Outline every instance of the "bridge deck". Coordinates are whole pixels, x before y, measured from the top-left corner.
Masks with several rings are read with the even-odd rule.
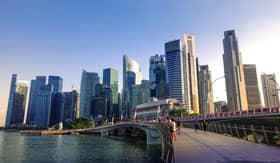
[[[181,134],[177,135],[177,139],[174,143],[174,147],[176,163],[193,163],[220,163],[243,162],[271,162],[280,163],[280,148],[268,146],[267,145],[251,143],[244,140],[239,139],[208,132],[204,133],[203,131],[194,131],[193,129],[181,128]]]

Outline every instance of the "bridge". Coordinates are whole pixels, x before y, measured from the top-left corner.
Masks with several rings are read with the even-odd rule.
[[[168,162],[172,163],[175,162],[205,163],[203,162],[212,163],[231,163],[236,162],[241,163],[246,162],[255,162],[260,163],[264,162],[275,163],[280,163],[280,148],[274,146],[270,146],[257,142],[251,142],[241,136],[244,133],[240,133],[240,138],[244,138],[242,139],[234,138],[233,135],[222,133],[219,134],[211,132],[204,132],[200,130],[196,131],[189,128],[182,128],[180,135],[177,135],[177,141],[171,141],[169,133],[167,129],[167,123],[133,123],[125,122],[118,124],[92,128],[75,130],[74,133],[87,134],[99,134],[103,136],[109,135],[109,132],[117,129],[126,128],[136,128],[145,132],[147,137],[147,144],[162,144],[162,151],[161,158],[163,162]],[[210,126],[208,131],[211,131]],[[234,130],[233,132],[238,130]]]

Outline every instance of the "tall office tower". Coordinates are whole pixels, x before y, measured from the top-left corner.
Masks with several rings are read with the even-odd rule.
[[[53,85],[53,91],[54,95],[56,93],[62,92],[63,84],[63,80],[60,76],[56,76],[50,75],[48,78],[48,84]]]
[[[160,99],[164,99],[168,98],[167,88],[166,81],[166,62],[165,55],[158,55],[157,53],[157,55],[150,57],[149,79],[151,83],[151,96]]]
[[[244,74],[245,78],[246,90],[248,104],[248,108],[250,109],[254,109],[259,108],[262,106],[261,103],[260,93],[259,89],[257,76],[256,65],[254,64],[244,64]]]
[[[136,106],[137,105],[145,103],[150,101],[151,93],[150,89],[151,87],[150,81],[148,80],[142,80],[142,83],[138,85],[134,85],[130,87],[130,108],[133,108],[130,111],[130,119],[133,118],[133,113]]]
[[[35,116],[36,108],[35,106],[36,102],[37,92],[40,88],[42,86],[46,84],[46,76],[36,76],[36,78],[35,80],[31,80],[31,84],[29,98],[28,110],[27,117],[27,124],[34,124],[35,118],[34,120]]]
[[[52,100],[52,104],[51,104],[52,106],[50,114],[50,119],[49,126],[55,126],[59,124],[59,123],[63,121],[64,109],[65,98],[63,93],[55,93],[54,95],[53,93]]]
[[[95,96],[92,97],[91,102],[91,110],[90,115],[95,119],[100,117],[105,118],[108,116],[109,109],[110,109],[108,104],[110,103],[110,89],[104,85],[99,83],[100,84],[96,84],[95,91],[96,92]]]
[[[73,121],[74,120],[78,118],[79,102],[79,93],[75,90],[74,90],[70,92],[64,92],[64,107],[63,118],[63,122]]]
[[[263,92],[265,104],[266,107],[270,107],[279,106],[279,102],[278,87],[277,89],[278,84],[277,83],[275,74],[262,74],[261,76]]]
[[[224,37],[223,42],[224,52],[223,57],[224,65],[224,69],[226,85],[227,95],[228,107],[230,111],[239,111],[248,109],[248,104],[247,100],[246,89],[242,59],[241,54],[239,50],[237,36],[236,38],[235,32],[234,30],[224,31]]]
[[[209,70],[209,69],[208,65],[202,65],[201,67],[200,65],[199,78],[199,99],[200,109],[199,113],[204,114],[214,113],[214,108],[213,95],[212,84],[211,73]]]
[[[176,99],[185,106],[189,108],[189,104],[187,99],[186,101],[185,92],[185,88],[186,90],[184,83],[186,73],[184,73],[183,60],[183,46],[180,40],[174,40],[176,41],[172,41],[165,43],[166,66],[167,68],[167,81],[169,97],[172,98]]]
[[[183,62],[184,66],[185,84],[185,92],[186,100],[189,100],[191,104],[189,105],[192,106],[188,108],[191,108],[189,109],[196,113],[199,113],[199,100],[198,96],[197,71],[197,65],[195,50],[195,37],[192,35],[191,35],[184,33],[184,45],[183,56],[185,56]],[[189,91],[189,93],[186,93],[186,91]]]
[[[10,90],[9,96],[8,107],[6,117],[6,127],[10,127],[12,125],[20,124],[24,123],[24,116],[26,108],[26,102],[29,84],[28,81],[22,80],[18,80],[18,78],[17,74],[13,74],[12,76]]]
[[[199,76],[199,72],[200,72],[199,68],[200,70],[199,61],[198,57],[196,57],[196,66],[197,78],[198,88],[197,86],[198,92],[199,102],[198,100],[199,104],[199,110],[201,108],[200,99],[200,92],[201,92],[199,84],[200,83]]]
[[[135,84],[141,84],[142,76],[141,68],[139,64],[134,60],[125,55],[123,57],[123,84],[122,97],[122,106],[124,111],[121,111],[124,113],[125,119],[129,119],[127,118],[130,117],[131,108],[128,106],[130,106],[129,101],[129,88],[132,84],[134,79]]]
[[[110,68],[108,68],[103,70],[103,85],[104,85],[109,88],[110,88],[111,92],[110,97],[111,97],[109,105],[110,111],[110,116],[117,116],[117,112],[119,108],[118,101],[118,71],[114,69]]]
[[[88,118],[90,117],[91,103],[91,99],[95,94],[95,87],[98,82],[99,84],[99,77],[97,73],[93,72],[88,72],[84,70],[83,69],[82,76],[80,90],[80,117],[83,118]]]
[[[38,126],[46,128],[49,127],[50,118],[52,99],[53,89],[53,85],[42,85],[38,91],[37,90],[36,97],[35,108],[36,108],[34,120],[35,121],[35,125]]]

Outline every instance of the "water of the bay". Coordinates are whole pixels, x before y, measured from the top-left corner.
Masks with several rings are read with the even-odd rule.
[[[24,162],[31,163],[44,162],[48,163],[65,162],[69,163],[76,162],[97,162],[95,163],[104,162],[104,163],[111,162],[143,162],[148,163],[159,162],[159,159],[161,152],[160,146],[147,146],[145,140],[141,139],[120,137],[103,137],[90,135],[78,136],[74,135],[54,136],[25,136],[21,135],[17,132],[12,132],[0,131],[0,162]]]

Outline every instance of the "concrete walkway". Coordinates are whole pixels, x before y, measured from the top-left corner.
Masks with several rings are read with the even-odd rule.
[[[261,144],[257,144],[249,142],[239,139],[208,132],[198,131],[194,131],[193,129],[181,128],[181,134],[177,135],[177,139],[174,143],[175,159],[177,163],[254,163],[280,163],[280,148],[276,147],[273,147]]]

